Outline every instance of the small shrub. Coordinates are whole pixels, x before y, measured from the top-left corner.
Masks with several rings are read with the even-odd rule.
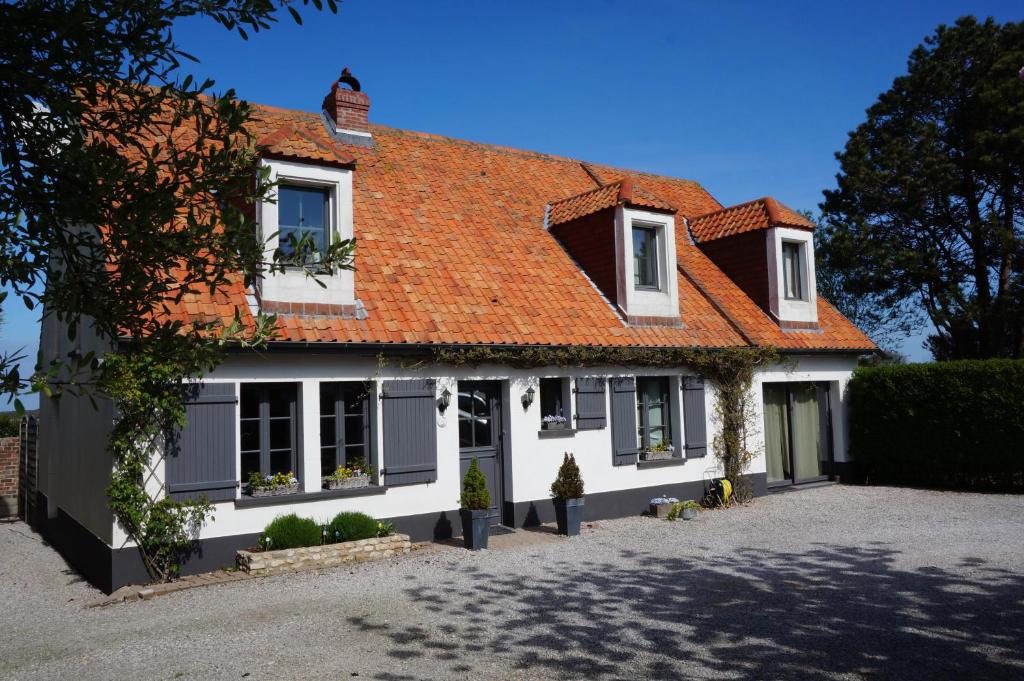
[[[377,523],[378,527],[377,536],[380,537],[386,537],[395,534],[395,527],[393,523],[381,521]]]
[[[578,467],[572,454],[566,452],[555,481],[551,484],[551,493],[554,498],[562,500],[582,498],[584,494],[584,484]]]
[[[375,519],[368,515],[360,512],[341,512],[336,515],[326,528],[328,542],[334,542],[355,541],[379,536],[380,525]]]
[[[264,530],[259,543],[264,550],[275,550],[316,546],[321,544],[322,532],[321,527],[311,519],[298,517],[295,513],[279,516],[269,523]]]
[[[486,478],[479,468],[477,459],[474,457],[463,481],[463,487],[460,499],[461,508],[471,510],[482,510],[490,508],[491,503]]]
[[[20,435],[20,423],[21,419],[15,414],[11,413],[0,414],[0,438],[15,437]]]

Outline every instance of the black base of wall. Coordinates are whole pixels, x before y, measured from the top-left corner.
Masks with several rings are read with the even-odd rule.
[[[833,479],[838,482],[849,484],[862,484],[866,482],[866,477],[862,467],[855,462],[832,462]]]
[[[137,549],[133,548],[113,549],[71,517],[59,510],[57,518],[40,521],[39,531],[65,558],[77,570],[93,584],[107,593],[129,584],[148,583],[149,578]],[[665,494],[682,499],[700,499],[704,493],[704,482],[698,481],[585,495],[583,521],[592,521],[638,515],[648,508],[650,499]],[[196,574],[235,565],[235,551],[255,546],[259,533],[207,539],[200,541],[196,552],[182,564],[181,575]],[[463,535],[459,509],[447,511],[390,518],[399,533],[408,534],[413,541],[443,540]],[[505,503],[502,513],[502,523],[514,527],[526,527],[555,522],[555,509],[551,499]],[[765,474],[756,474],[747,477],[755,495],[765,495],[767,487]],[[46,509],[46,497],[40,493],[39,508]]]

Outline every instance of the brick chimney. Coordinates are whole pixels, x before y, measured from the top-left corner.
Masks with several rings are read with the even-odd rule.
[[[372,143],[372,136],[369,129],[368,114],[370,103],[368,96],[361,91],[359,81],[352,76],[350,70],[346,67],[337,81],[333,83],[330,91],[325,98],[322,106],[326,117],[334,135],[342,141],[350,143],[368,145]]]

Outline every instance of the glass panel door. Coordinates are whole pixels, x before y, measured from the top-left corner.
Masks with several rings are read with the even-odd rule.
[[[820,454],[822,447],[817,387],[811,383],[790,384],[792,433],[792,445],[795,479],[800,481],[819,478],[825,475],[826,469],[821,460]]]
[[[792,480],[792,472],[790,464],[790,457],[787,390],[785,384],[764,384],[764,409],[766,456],[767,460],[767,480],[769,484]]]

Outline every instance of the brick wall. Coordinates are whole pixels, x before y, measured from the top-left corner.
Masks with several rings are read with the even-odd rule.
[[[757,304],[766,312],[770,313],[770,291],[768,265],[768,258],[765,231],[757,230],[699,244],[700,249]]]
[[[553,226],[552,232],[614,306],[617,301],[616,265],[614,223],[614,209],[609,208],[573,221]]]
[[[0,438],[0,517],[16,514],[19,476],[19,459],[20,437]]]

